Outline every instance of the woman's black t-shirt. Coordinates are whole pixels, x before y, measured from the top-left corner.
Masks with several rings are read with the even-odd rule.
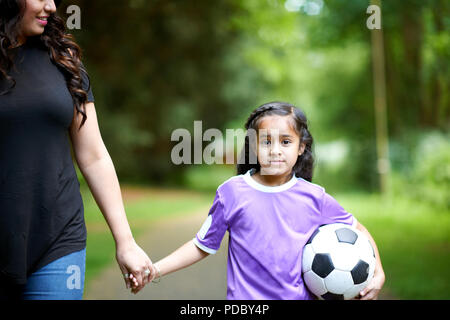
[[[30,37],[24,45],[16,48],[15,63],[9,74],[15,79],[17,85],[5,95],[0,95],[0,274],[17,284],[25,284],[28,275],[49,263],[70,253],[84,249],[86,245],[86,229],[84,219],[83,205],[76,173],[72,159],[68,131],[74,115],[74,105],[63,74],[51,61],[48,51],[39,43],[39,38]],[[0,91],[2,92],[10,86],[10,82],[0,77]],[[83,77],[84,90],[90,88],[87,78]],[[88,90],[88,101],[94,101],[92,90]]]

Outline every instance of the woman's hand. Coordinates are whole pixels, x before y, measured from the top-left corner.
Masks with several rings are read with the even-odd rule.
[[[133,293],[137,293],[139,291],[149,282],[155,277],[156,272],[150,259],[144,251],[138,246],[134,240],[132,240],[125,244],[118,245],[116,249],[116,259],[123,274],[127,289],[133,287]],[[130,278],[133,279],[133,283],[130,282]]]

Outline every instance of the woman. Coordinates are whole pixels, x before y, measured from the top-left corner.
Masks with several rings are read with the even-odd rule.
[[[83,292],[85,260],[86,234],[82,201],[79,186],[70,151],[71,141],[77,163],[90,188],[93,195],[109,226],[116,244],[116,258],[125,279],[126,287],[130,287],[129,273],[136,277],[140,289],[155,276],[155,270],[150,260],[134,240],[125,213],[118,181],[112,161],[104,145],[99,131],[92,92],[87,74],[81,62],[81,51],[71,36],[66,34],[64,21],[55,14],[60,1],[46,0],[0,0],[0,298],[47,299],[81,299]]]

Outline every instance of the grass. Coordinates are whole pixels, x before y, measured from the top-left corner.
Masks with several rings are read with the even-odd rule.
[[[378,195],[356,194],[342,194],[335,197],[347,211],[352,212],[359,221],[367,228],[374,238],[378,247],[386,276],[385,285],[395,297],[402,299],[450,299],[450,214],[449,210],[438,208],[426,203],[403,197],[384,199]]]
[[[415,199],[403,197],[385,199],[377,195],[362,193],[342,193],[334,196],[345,209],[353,214],[367,228],[374,238],[379,249],[386,277],[385,286],[394,297],[400,299],[450,299],[450,213],[448,209],[441,209]],[[214,194],[196,193],[187,191],[174,194],[169,191],[150,191],[142,199],[127,202],[126,207],[127,214],[134,236],[138,237],[145,232],[150,224],[156,220],[178,215],[211,205]],[[114,241],[104,220],[88,191],[83,193],[86,222],[88,228],[86,285],[107,266],[115,263]]]

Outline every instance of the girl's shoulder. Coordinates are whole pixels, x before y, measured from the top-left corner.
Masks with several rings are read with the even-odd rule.
[[[243,180],[243,175],[236,175],[229,178],[221,184],[218,186],[217,190],[219,191],[231,188],[236,188]]]
[[[237,175],[232,177],[231,177],[225,181],[220,185],[218,187],[216,191],[216,198],[224,205],[228,203],[227,208],[229,204],[234,204],[242,200],[242,194],[246,193],[244,184],[243,175]]]
[[[297,177],[298,182],[305,185],[306,187],[310,188],[319,192],[325,192],[325,188],[319,185],[308,181],[300,177]]]
[[[297,177],[297,181],[298,189],[301,193],[302,195],[306,195],[310,198],[314,199],[319,203],[321,203],[327,193],[325,188],[318,184],[313,183],[306,180],[302,178]]]

